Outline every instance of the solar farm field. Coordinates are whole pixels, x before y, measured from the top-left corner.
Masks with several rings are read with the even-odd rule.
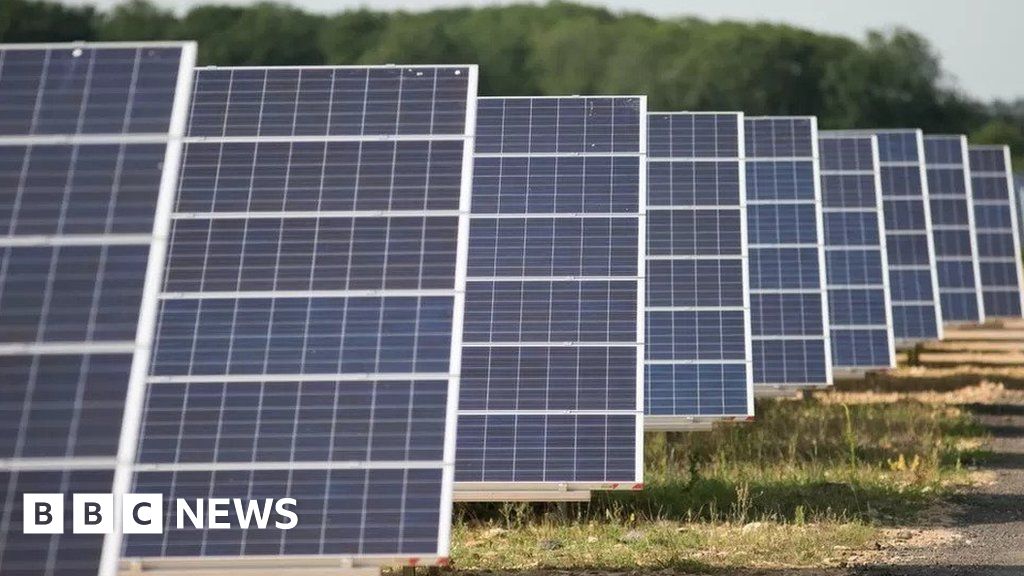
[[[1005,555],[997,548],[1006,541],[986,532],[994,494],[1024,494],[1024,476],[1018,468],[1023,442],[1024,376],[1019,357],[1024,354],[1024,322],[996,321],[968,329],[948,330],[946,341],[925,343],[902,355],[897,369],[856,379],[838,380],[833,390],[806,393],[799,397],[758,400],[756,422],[700,434],[648,432],[646,440],[647,483],[642,493],[626,497],[593,493],[590,503],[456,505],[452,561],[456,571],[470,573],[505,569],[542,573],[581,569],[612,573],[627,570],[728,574],[872,574],[903,565],[911,575],[915,566],[934,566],[937,562],[985,567],[983,571],[956,574],[1002,574],[986,564]],[[1012,533],[1023,526],[1019,520],[1001,531]],[[979,539],[986,542],[980,551],[966,544]]]
[[[329,15],[303,12],[300,0],[172,9],[155,0],[93,8],[91,0],[6,0],[0,4],[0,576],[570,576],[1022,576],[1024,569],[1024,263],[1015,168],[1024,164],[1024,101],[977,100],[958,84],[925,38],[898,27],[857,38],[814,33],[787,25],[663,18],[560,2],[387,12],[368,7]]]

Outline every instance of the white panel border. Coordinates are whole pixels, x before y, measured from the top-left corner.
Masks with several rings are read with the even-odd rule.
[[[162,289],[165,261],[168,247],[171,216],[176,195],[187,117],[192,95],[192,82],[198,44],[191,42],[183,45],[162,172],[153,225],[153,230],[136,335],[135,347],[122,420],[117,461],[114,472],[112,492],[118,494],[130,493],[145,396],[146,380],[148,375],[159,307],[158,296]],[[116,576],[123,538],[120,515],[114,515],[114,532],[105,536],[99,564],[99,576]]]

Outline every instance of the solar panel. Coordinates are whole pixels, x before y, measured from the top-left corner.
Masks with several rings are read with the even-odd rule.
[[[1014,176],[1014,190],[1015,206],[1019,216],[1024,210],[1024,174],[1016,173]],[[1023,242],[1024,240],[1024,228],[1018,226],[1019,236]]]
[[[167,566],[184,560],[192,567],[231,569],[240,556],[268,566],[416,564],[441,562],[448,554],[460,346],[477,71],[473,66],[208,68],[198,71],[171,225],[149,377],[140,391],[133,491],[162,493],[168,510],[176,498],[295,498],[299,524],[293,529],[242,530],[233,516],[228,529],[165,526],[163,533],[126,536],[122,561]]]
[[[981,289],[978,281],[979,273],[977,248],[973,240],[975,236],[974,219],[971,208],[971,182],[967,167],[967,137],[960,135],[925,135],[924,140],[925,160],[940,301],[943,323],[964,322],[976,323],[984,321]]]
[[[881,195],[877,140],[874,136],[845,135],[826,131],[819,134],[822,200],[829,308],[829,321],[833,370],[855,372],[875,368],[895,367],[895,359]]]
[[[983,295],[985,317],[1020,317],[1022,313],[1022,281],[1019,227],[1015,203],[1012,194],[1012,175],[1009,148],[1005,146],[983,146],[971,145],[969,149],[969,159],[973,196],[973,213],[976,225],[976,240],[980,270],[980,282]]]
[[[878,138],[890,290],[892,306],[893,329],[897,347],[908,346],[921,341],[942,338],[942,315],[939,295],[929,193],[924,161],[925,153],[923,135],[920,130],[913,129],[871,130]]]
[[[773,389],[826,385],[831,384],[832,374],[825,286],[823,232],[818,161],[817,125],[815,117],[746,117],[745,122],[747,216],[754,383],[755,394],[768,394]]]
[[[173,131],[172,114],[177,93],[180,57],[183,43],[77,43],[45,45],[3,45],[1,65],[5,73],[0,77],[0,93],[4,94],[4,105],[0,113],[0,133],[6,137],[95,136],[110,142],[120,142],[115,136],[161,135]]]
[[[78,469],[74,468],[52,469],[33,468],[23,469],[6,468],[0,472],[0,500],[4,507],[4,525],[6,529],[2,552],[3,574],[12,576],[75,575],[97,575],[104,538],[103,534],[70,534],[72,512],[69,499],[65,504],[63,522],[66,529],[65,534],[22,534],[23,503],[22,493],[61,493],[65,495],[75,493],[110,493],[114,471],[106,464],[96,469]]]
[[[646,429],[682,429],[717,419],[753,417],[753,385],[751,365],[749,294],[747,289],[746,208],[743,165],[743,113],[652,113],[648,115],[648,221],[645,424]]]
[[[642,372],[644,220],[645,97],[554,97],[550,98],[479,98],[461,382],[456,480],[460,491],[523,490],[634,488],[642,479]]]
[[[148,333],[138,320],[150,314],[169,201],[172,197],[191,74],[196,48],[193,43],[0,45],[0,384],[0,507],[0,573],[14,575],[96,574],[102,563],[116,562],[116,553],[104,555],[104,535],[70,535],[70,496],[65,504],[66,534],[23,534],[22,495],[27,492],[104,493],[115,491],[126,399],[148,357]]]

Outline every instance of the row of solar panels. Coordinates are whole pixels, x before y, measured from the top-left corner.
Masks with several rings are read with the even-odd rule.
[[[641,488],[643,432],[752,417],[754,394],[830,384],[833,371],[890,367],[897,344],[941,337],[942,323],[1021,315],[1020,257],[1006,148],[968,147],[963,137],[923,137],[919,130],[818,133],[814,118],[745,117],[740,113],[647,113],[645,97],[476,98],[475,66],[228,68],[193,69],[192,43],[0,47],[0,329],[0,574],[108,574],[135,570],[236,568],[238,558],[311,572],[395,562],[436,563],[447,557],[453,490],[502,498],[506,491]],[[177,497],[298,498],[299,526],[289,531],[178,528],[169,513],[161,535],[22,535],[23,492],[160,492],[170,512]]]

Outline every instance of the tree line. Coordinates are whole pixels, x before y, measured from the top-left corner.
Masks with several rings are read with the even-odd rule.
[[[1024,152],[1024,99],[1013,102],[982,102],[964,93],[943,70],[939,57],[924,38],[905,28],[870,33],[862,41],[769,23],[710,22],[695,18],[663,19],[564,2],[434,10],[422,12],[351,10],[333,14],[314,14],[280,3],[259,3],[248,6],[202,5],[177,15],[146,0],[130,0],[107,11],[64,5],[47,0],[3,0],[0,4],[0,42],[105,41],[187,39],[199,41],[199,64],[252,65],[424,63],[479,63],[481,95],[648,94],[650,110],[742,110],[749,114],[814,114],[823,128],[919,127],[930,133],[967,133],[975,143],[1009,143],[1017,154]],[[1017,167],[1024,170],[1024,157],[1018,157]]]

